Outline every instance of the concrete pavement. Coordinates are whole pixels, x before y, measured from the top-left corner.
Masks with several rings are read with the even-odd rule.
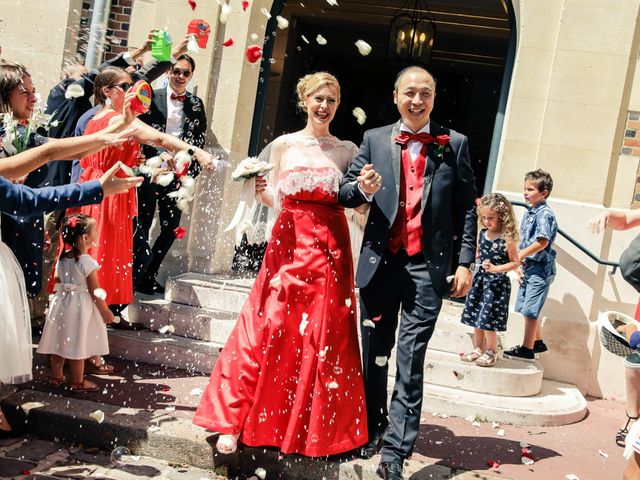
[[[378,457],[366,462],[348,455],[328,461],[308,459],[296,456],[283,457],[271,449],[242,449],[237,456],[222,457],[213,450],[214,436],[190,423],[191,418],[208,377],[182,370],[114,360],[119,373],[114,377],[90,376],[102,387],[100,392],[82,395],[50,387],[47,382],[48,372],[42,356],[36,356],[35,381],[19,387],[5,387],[0,394],[3,410],[19,435],[28,434],[62,443],[102,448],[105,455],[118,445],[128,446],[133,454],[162,459],[168,465],[190,465],[207,473],[223,467],[240,478],[251,478],[258,469],[264,469],[267,478],[316,479],[376,479],[374,472]],[[406,477],[415,480],[442,478],[470,479],[497,478],[516,480],[543,479],[564,479],[572,473],[582,480],[621,479],[624,462],[621,449],[615,445],[613,437],[624,416],[624,406],[616,401],[590,400],[588,418],[575,424],[557,427],[520,427],[482,422],[481,418],[462,419],[424,413],[421,432],[413,458],[406,465]],[[531,466],[521,463],[521,442],[526,442],[536,460]],[[105,414],[104,422],[99,423],[90,415],[98,409]],[[28,402],[38,402],[26,415],[22,407]],[[108,478],[120,478],[101,470],[95,470]],[[165,478],[164,469],[152,478]]]

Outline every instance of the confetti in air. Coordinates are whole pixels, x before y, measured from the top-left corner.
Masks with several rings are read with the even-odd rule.
[[[355,117],[358,123],[358,124],[363,125],[366,121],[366,114],[362,108],[360,107],[355,107],[352,111],[353,116]]]
[[[272,16],[271,15],[268,9],[264,7],[263,6],[260,10],[260,11],[267,19],[271,19]]]
[[[308,315],[307,313],[303,313],[302,315],[302,319],[300,323],[299,329],[300,335],[304,335],[306,328],[308,325]]]
[[[338,387],[338,383],[334,381],[333,381],[329,383],[328,386],[329,389],[337,389]]]
[[[310,44],[309,40],[303,35],[301,35],[302,40],[306,43],[309,44]]]
[[[285,18],[279,15],[276,18],[277,23],[278,27],[279,28],[284,30],[284,29],[288,28],[289,24],[289,21]]]
[[[188,4],[189,4],[192,10],[195,10],[197,6],[195,0],[188,0]]]
[[[355,42],[355,44],[358,50],[361,55],[366,56],[370,54],[372,49],[370,45],[366,42],[362,40],[359,40]]]
[[[365,327],[371,328],[375,328],[375,324],[370,319],[366,319],[362,322],[362,326]]]
[[[387,357],[385,356],[377,356],[375,359],[376,366],[377,365],[381,367],[385,366],[387,363]]]
[[[65,93],[65,98],[68,99],[78,98],[84,96],[85,92],[82,86],[78,84],[74,83],[72,83],[66,88]]]
[[[327,0],[327,3],[332,6],[338,6],[338,4],[336,0]]]
[[[246,56],[247,60],[251,63],[254,63],[258,61],[262,56],[262,52],[261,48],[257,45],[253,45],[246,48]]]
[[[104,301],[107,297],[107,294],[105,290],[101,288],[98,288],[94,290],[94,296],[99,299]]]
[[[168,186],[173,180],[174,180],[175,176],[173,172],[169,172],[169,173],[158,175],[155,180],[155,184],[156,183],[164,187]]]
[[[246,11],[247,10],[249,6],[249,2],[247,1],[243,1],[242,4],[243,11]]]
[[[223,45],[223,46],[228,47],[233,45],[234,43],[233,39],[230,38],[224,42]]]
[[[229,4],[228,3],[221,0],[218,0],[218,4],[219,4],[221,8],[220,13],[219,20],[221,24],[226,24],[226,23],[231,12],[231,8]]]
[[[186,234],[187,232],[185,228],[181,226],[178,226],[173,232],[175,237],[178,239],[179,239],[183,238]]]
[[[260,479],[263,480],[265,480],[267,472],[266,471],[264,468],[257,468],[255,471],[256,476]]]
[[[327,44],[327,40],[320,34],[318,34],[316,38],[316,42],[320,45],[325,45]]]
[[[29,414],[30,410],[37,408],[41,408],[45,406],[46,405],[40,402],[26,402],[20,405],[20,407],[27,416]]]

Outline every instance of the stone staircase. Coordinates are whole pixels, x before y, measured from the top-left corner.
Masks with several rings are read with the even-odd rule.
[[[479,419],[519,425],[546,426],[569,424],[583,419],[587,412],[586,400],[575,386],[544,379],[544,371],[539,362],[531,363],[502,359],[491,369],[461,362],[458,353],[472,349],[470,329],[459,322],[462,305],[445,301],[426,357],[423,412]],[[187,273],[167,280],[165,298],[139,296],[136,303],[129,307],[129,321],[142,324],[148,329],[135,331],[109,330],[111,355],[133,361],[170,366],[206,373],[210,372],[235,322],[236,317],[247,296],[253,281],[228,275],[207,275]],[[390,370],[389,388],[393,387],[396,360],[393,356],[389,360]]]

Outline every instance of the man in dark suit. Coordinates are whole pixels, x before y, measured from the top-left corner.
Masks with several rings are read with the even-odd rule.
[[[176,63],[168,70],[169,86],[153,91],[153,101],[150,111],[139,118],[159,131],[169,133],[196,147],[203,148],[205,141],[207,122],[203,100],[187,91],[187,86],[193,75],[195,68],[195,61],[186,53],[177,58]],[[180,188],[180,181],[176,179],[166,187],[151,182],[148,176],[138,191],[138,222],[148,238],[157,203],[160,223],[160,232],[152,248],[152,259],[144,269],[144,260],[134,258],[134,272],[143,269],[145,273],[139,273],[136,290],[146,294],[163,293],[165,288],[156,281],[158,271],[175,238],[174,230],[180,225],[181,213],[174,198],[170,198],[169,194]],[[192,162],[187,174],[195,178],[201,169],[197,162]],[[163,153],[151,147],[144,147],[144,155],[149,158]]]
[[[393,95],[401,117],[398,123],[366,131],[359,152],[341,182],[339,198],[343,206],[354,208],[369,203],[370,209],[356,274],[356,283],[360,288],[361,320],[376,320],[375,329],[362,325],[363,361],[370,442],[361,449],[361,456],[369,458],[382,446],[378,475],[385,479],[401,480],[403,463],[412,452],[419,429],[423,387],[423,365],[428,343],[434,329],[444,295],[464,297],[471,283],[470,263],[474,262],[476,241],[475,178],[469,162],[467,137],[430,120],[437,86],[432,75],[422,67],[409,67],[398,74]],[[400,310],[401,312],[396,348],[397,366],[396,380],[390,405],[387,410],[388,359],[394,346]],[[461,238],[461,251],[454,252],[454,241]],[[448,281],[453,265],[457,267],[450,287]]]

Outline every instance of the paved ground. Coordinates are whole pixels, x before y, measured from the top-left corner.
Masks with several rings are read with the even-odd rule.
[[[623,404],[614,401],[590,400],[588,418],[578,423],[562,427],[532,428],[493,424],[438,415],[424,414],[420,436],[412,460],[407,467],[407,477],[412,480],[453,478],[462,479],[498,478],[515,480],[544,479],[565,479],[571,473],[581,480],[597,480],[621,478],[624,462],[621,449],[614,444],[613,437],[624,415]],[[120,374],[113,377],[92,377],[102,388],[100,392],[79,396],[62,389],[51,388],[47,383],[48,375],[41,358],[36,357],[36,378],[26,388],[46,393],[51,399],[62,397],[67,409],[73,410],[75,401],[104,403],[104,411],[110,405],[150,412],[149,419],[156,418],[153,412],[188,423],[197,405],[200,390],[206,385],[207,377],[174,369],[115,361]],[[10,470],[9,478],[57,478],[47,465],[60,463],[66,468],[80,468],[78,462],[89,462],[83,470],[65,478],[145,478],[194,479],[214,478],[211,471],[189,468],[183,469],[144,457],[138,460],[130,459],[124,467],[108,469],[108,452],[61,447],[54,443],[35,441],[27,437],[20,437],[18,441],[8,440],[1,444],[0,476]],[[327,478],[372,478],[375,460],[362,464],[352,460],[351,471],[361,471],[360,475],[344,474],[341,469],[333,468]],[[524,465],[521,460],[521,442],[526,442],[536,460],[532,465]],[[251,453],[258,469],[261,461],[272,462],[281,460],[276,456],[255,460],[257,454]],[[40,472],[41,477],[21,477],[18,473],[23,471]],[[101,434],[112,435],[104,422]],[[115,438],[110,446],[119,444]],[[51,416],[53,422],[61,420]]]

